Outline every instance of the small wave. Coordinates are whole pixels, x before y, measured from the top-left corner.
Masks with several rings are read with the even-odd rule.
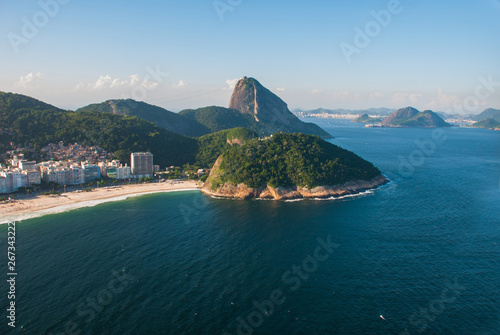
[[[297,198],[299,199],[294,199],[284,200],[284,202],[296,202],[306,200],[303,198]]]
[[[375,194],[374,190],[366,190],[366,191],[354,194],[350,194],[342,196],[333,196],[325,198],[313,198],[310,200],[327,201],[336,200],[340,200],[349,198],[360,197],[371,195]]]

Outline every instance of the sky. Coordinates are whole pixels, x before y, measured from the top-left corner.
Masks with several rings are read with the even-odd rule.
[[[340,108],[359,109],[374,107],[398,108],[412,106],[418,109],[462,113],[478,113],[487,108],[500,108],[500,0],[455,1],[401,0],[332,0],[328,1],[200,0],[185,1],[153,0],[135,1],[97,0],[0,0],[0,91],[25,94],[62,108],[73,109],[110,99],[131,98],[153,104],[175,111],[212,105],[227,106],[235,83],[244,76],[254,77],[289,104],[290,109]]]

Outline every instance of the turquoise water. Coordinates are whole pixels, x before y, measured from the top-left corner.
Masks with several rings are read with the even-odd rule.
[[[314,120],[337,137],[331,141],[374,163],[393,182],[364,196],[339,200],[282,202],[270,201],[243,201],[212,199],[196,191],[145,196],[17,223],[17,328],[8,330],[6,317],[0,327],[3,333],[50,334],[412,334],[500,334],[500,328],[500,145],[500,132],[454,128],[435,133],[430,129],[364,128],[360,125],[343,121]],[[0,226],[0,249],[7,250],[7,227]],[[2,306],[7,306],[7,287],[4,283],[1,295]],[[5,257],[1,270],[7,273]]]

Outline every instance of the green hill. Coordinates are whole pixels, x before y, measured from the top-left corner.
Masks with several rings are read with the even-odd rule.
[[[237,127],[242,127],[250,129],[259,129],[259,125],[254,120],[251,116],[245,115],[236,110],[215,106],[211,106],[193,110],[193,109],[182,110],[179,114],[186,118],[198,123],[206,128],[210,133]]]
[[[149,151],[154,154],[154,162],[162,167],[174,165],[181,166],[187,163],[195,163],[204,168],[211,168],[218,156],[235,144],[241,144],[248,140],[259,137],[254,131],[243,128],[229,129],[202,136],[196,139],[177,134],[135,116],[116,114],[110,113],[103,104],[92,108],[100,111],[82,111],[76,112],[66,111],[27,96],[0,92],[0,143],[4,150],[0,146],[0,153],[8,149],[10,141],[22,145],[30,142],[37,151],[49,143],[56,143],[60,141],[67,143],[78,143],[91,146],[97,144],[113,154],[124,163],[129,163],[130,152]],[[239,116],[246,117],[237,112]]]
[[[33,143],[36,150],[48,144],[62,141],[66,143],[78,143],[86,145],[98,145],[112,153],[123,162],[129,162],[129,156],[131,152],[149,151],[153,153],[155,163],[163,167],[173,165],[180,165],[194,161],[197,148],[196,140],[170,132],[150,122],[142,120],[134,116],[124,116],[93,112],[78,113],[74,112],[32,111],[26,112],[12,123],[11,128],[16,135],[11,139],[17,143]]]
[[[46,110],[51,110],[64,111],[64,110],[31,97],[20,94],[13,93],[7,92],[0,92],[0,110],[2,113],[2,115],[16,111],[20,109],[24,109],[39,110],[39,111]]]
[[[478,121],[483,121],[489,119],[494,119],[495,121],[500,122],[500,110],[496,109],[490,108],[483,111],[483,112],[473,117],[472,119]]]
[[[154,155],[154,161],[163,167],[173,165],[181,165],[187,162],[194,162],[198,148],[198,144],[196,140],[170,132],[152,123],[133,116],[114,115],[109,113],[93,112],[77,112],[65,111],[32,98],[18,94],[0,93],[0,143],[4,151],[8,149],[10,141],[20,145],[31,143],[36,151],[48,144],[63,141],[67,143],[78,143],[86,145],[98,145],[112,153],[123,162],[129,162],[130,152],[151,151]]]
[[[500,122],[499,122],[492,118],[490,118],[488,119],[474,123],[472,126],[478,128],[484,128],[491,129],[500,128]]]
[[[416,109],[411,107],[407,107],[398,110],[390,115],[384,120],[380,123],[383,125],[395,127],[451,127],[451,125],[445,122],[440,116],[433,112],[429,110],[423,111],[425,112],[420,112]]]
[[[243,144],[247,141],[253,139],[258,138],[258,134],[251,130],[243,128],[232,128],[234,129],[225,130],[211,134],[205,135],[198,138],[198,150],[196,156],[196,161],[199,166],[207,168],[211,168],[219,156],[225,151],[229,149],[234,145],[239,145]]]
[[[215,189],[226,183],[230,183],[235,185],[242,184],[252,188],[256,188],[265,185],[285,187],[292,186],[297,186],[310,188],[323,185],[336,185],[355,180],[370,180],[380,175],[380,171],[370,163],[351,152],[327,142],[316,136],[300,134],[291,134],[279,133],[266,140],[251,140],[240,146],[233,146],[220,156],[220,165],[214,168],[207,182],[210,188]]]
[[[182,135],[196,137],[212,132],[199,123],[191,119],[157,106],[152,105],[130,99],[124,100],[108,100],[102,103],[92,104],[78,109],[77,112],[93,111],[113,114],[118,115],[125,115],[136,116],[141,119],[155,123],[155,124],[168,130]]]
[[[51,111],[64,112],[64,110],[31,97],[19,94],[12,93],[0,92],[0,122],[4,125],[8,125],[12,123],[17,117],[28,111]]]

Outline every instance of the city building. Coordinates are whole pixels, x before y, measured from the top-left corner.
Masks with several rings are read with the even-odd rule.
[[[47,183],[53,182],[62,185],[77,185],[85,183],[85,170],[80,166],[76,164],[68,164],[68,162],[45,162],[40,165],[42,176],[42,180]]]
[[[129,166],[125,165],[126,166],[108,166],[107,169],[106,173],[109,178],[121,180],[130,179],[131,177],[131,169]]]
[[[92,181],[101,179],[101,170],[100,166],[96,165],[94,165],[82,162],[81,166],[84,170],[84,183],[88,183]]]
[[[21,172],[27,175],[27,186],[30,187],[34,185],[38,185],[41,184],[41,174],[39,170],[30,170]]]
[[[131,173],[134,178],[152,177],[154,172],[153,165],[153,155],[148,152],[144,152],[140,153],[131,153]]]
[[[12,193],[17,191],[23,187],[28,187],[37,184],[41,184],[40,172],[35,170],[27,171],[20,170],[18,167],[14,169],[6,169],[0,170],[0,193]]]
[[[21,170],[35,170],[36,162],[34,161],[20,160],[18,166]]]

